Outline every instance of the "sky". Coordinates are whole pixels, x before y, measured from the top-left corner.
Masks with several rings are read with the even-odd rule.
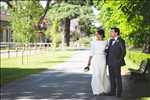
[[[47,2],[45,1],[40,1],[40,4],[45,8]]]

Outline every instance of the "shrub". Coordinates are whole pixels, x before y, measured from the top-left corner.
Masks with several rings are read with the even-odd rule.
[[[139,65],[141,61],[145,59],[150,58],[150,54],[146,54],[138,51],[128,51],[127,53],[127,57],[134,63],[138,64]]]
[[[82,46],[82,44],[86,46],[89,46],[90,44],[91,39],[88,37],[83,37],[79,39],[79,42]]]

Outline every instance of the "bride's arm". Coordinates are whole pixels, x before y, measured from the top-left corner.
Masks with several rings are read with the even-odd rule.
[[[93,45],[94,41],[91,42],[90,55],[88,59],[88,63],[86,68],[85,66],[85,68],[89,69],[89,67],[91,64],[92,57],[94,54],[94,43]]]
[[[88,62],[87,66],[83,69],[86,71],[87,71],[91,68],[89,68],[91,64],[92,56],[89,56]]]
[[[91,64],[92,56],[89,56],[87,67],[88,66],[92,65]]]
[[[86,67],[84,68],[87,69],[89,70],[89,67],[91,64],[92,57],[94,53],[94,48],[93,41],[91,42],[90,55],[88,59],[88,63]]]

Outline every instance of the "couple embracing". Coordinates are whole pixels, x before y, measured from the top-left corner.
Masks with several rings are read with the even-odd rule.
[[[91,69],[92,71],[92,78],[91,83],[92,91],[94,95],[105,95],[121,97],[122,91],[122,85],[121,70],[121,66],[125,65],[124,56],[125,58],[126,52],[125,41],[119,36],[120,32],[119,28],[113,27],[115,28],[111,28],[111,30],[110,34],[111,38],[108,42],[104,40],[105,34],[104,35],[104,30],[101,29],[96,32],[96,40],[92,41],[91,43],[91,47],[90,54],[87,67],[85,67],[85,70],[87,70]],[[108,66],[108,70],[109,77],[107,74],[107,64]],[[90,69],[89,67],[90,65]]]

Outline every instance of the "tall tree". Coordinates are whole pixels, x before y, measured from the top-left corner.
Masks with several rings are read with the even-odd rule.
[[[33,27],[36,22],[37,24],[37,22],[41,15],[43,11],[42,7],[39,3],[38,1],[34,0],[30,0],[28,1],[15,1],[14,0],[13,5],[15,5],[15,9],[10,9],[11,21],[12,28],[15,41],[20,42],[31,42],[35,41],[36,37],[35,34],[36,36],[36,31]]]
[[[40,25],[45,17],[49,9],[49,8],[51,1],[52,0],[47,0],[46,6],[44,10],[43,14],[40,18],[38,22],[38,26],[40,29]]]
[[[62,2],[62,1],[55,4],[51,6],[50,7],[50,8],[48,12],[48,16],[51,20],[52,22],[54,18],[55,19],[56,19],[60,21],[61,21],[61,28],[64,39],[63,39],[66,45],[69,46],[70,38],[70,20],[74,18],[76,18],[81,15],[87,15],[92,16],[89,14],[93,12],[91,11],[90,7],[86,6],[80,6],[80,2],[78,1],[73,1],[67,0],[69,1]]]
[[[70,20],[73,18],[75,18],[81,14],[81,8],[83,8],[82,13],[87,14],[87,16],[89,12],[88,9],[90,8],[87,8],[93,4],[93,0],[53,0],[54,3],[52,5],[52,0],[46,0],[47,2],[46,6],[41,17],[39,18],[38,25],[39,26],[47,13],[48,12],[49,12],[48,16],[55,18],[55,20],[62,21],[60,22],[64,24],[63,26],[62,24],[62,29],[64,37],[64,39],[63,39],[67,46],[69,46],[70,36]],[[6,0],[7,4],[10,4],[10,1],[8,0]],[[39,2],[39,0],[35,1],[38,2]],[[21,1],[19,2],[23,2],[25,1]],[[30,0],[28,1],[32,2]],[[53,13],[51,14],[50,14],[51,12]],[[18,2],[20,1],[15,1]],[[36,0],[32,0],[34,1]],[[85,7],[86,6],[88,7]],[[53,12],[54,11],[54,14]],[[62,14],[59,14],[60,13]]]
[[[150,9],[150,1],[148,0],[137,0],[133,1],[131,0],[127,2],[125,2],[125,3],[121,5],[121,8],[125,15],[126,14],[128,16],[127,19],[129,23],[135,23],[137,20],[134,18],[139,17],[141,19],[139,23],[134,25],[133,27],[138,26],[135,31],[136,32],[131,32],[133,33],[129,35],[132,40],[134,40],[133,42],[135,46],[143,46],[144,43],[144,52],[150,53],[150,11],[147,10]]]
[[[142,47],[145,43],[145,49],[148,48],[146,49],[150,48],[149,44],[150,36],[150,12],[147,12],[150,6],[150,2],[147,0],[134,0],[136,1],[130,0],[129,1],[123,0],[114,1],[106,0],[101,0],[97,6],[97,8],[101,10],[101,12],[99,15],[99,20],[103,23],[104,27],[108,30],[111,28],[109,27],[115,26],[119,27],[121,29],[122,33],[121,35],[126,38],[127,41],[128,39],[128,43],[133,45],[136,47]],[[150,52],[150,50],[146,50],[144,51]]]

